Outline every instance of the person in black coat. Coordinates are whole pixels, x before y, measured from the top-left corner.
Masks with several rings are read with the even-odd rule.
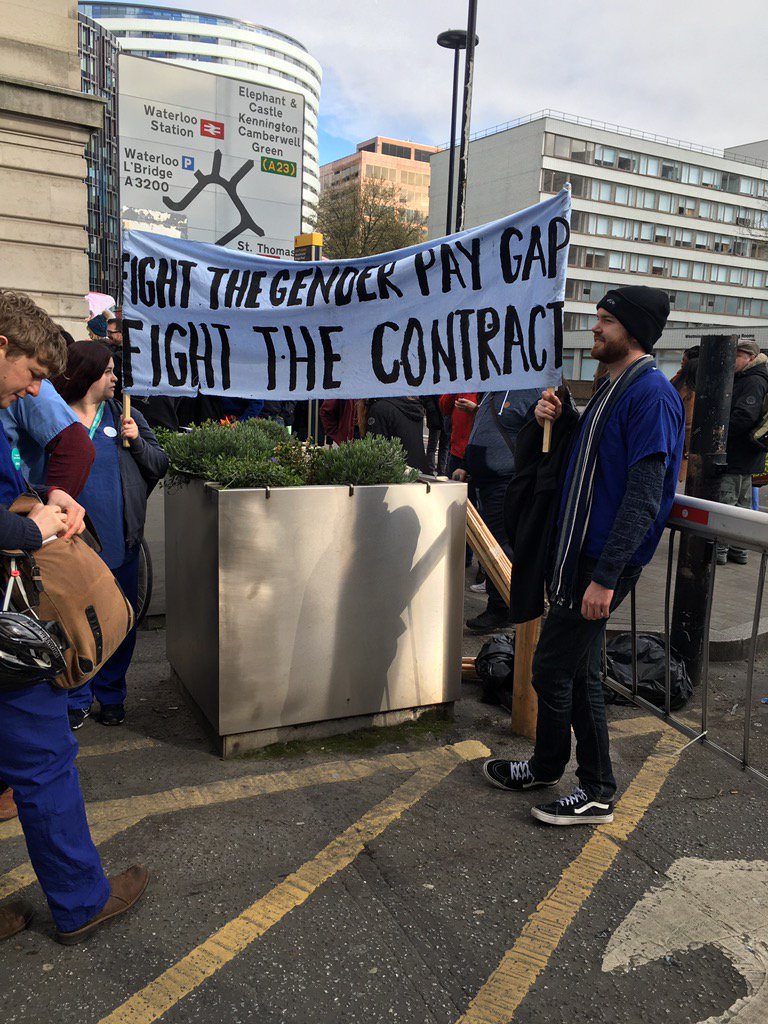
[[[405,452],[408,465],[424,473],[432,472],[428,465],[424,445],[423,431],[424,411],[420,401],[416,398],[383,398],[373,399],[368,405],[367,433],[401,440]]]
[[[764,402],[768,391],[768,358],[760,352],[758,344],[753,340],[740,339],[737,348],[726,452],[726,464],[720,482],[719,502],[747,509],[752,509],[752,475],[763,467],[766,453],[751,440],[750,434],[761,420]],[[747,563],[747,549],[718,544],[717,559],[719,565],[729,561],[742,565]]]

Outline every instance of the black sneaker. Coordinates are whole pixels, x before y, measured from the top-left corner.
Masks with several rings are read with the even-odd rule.
[[[560,780],[559,778],[552,781],[539,780],[534,777],[530,769],[528,761],[512,761],[497,759],[489,759],[484,762],[482,769],[485,776],[490,783],[498,788],[510,791],[521,791],[531,789],[554,787]]]
[[[106,726],[118,726],[123,724],[125,720],[125,710],[123,704],[111,704],[101,706],[96,718],[99,723]]]
[[[75,731],[82,727],[83,723],[90,714],[90,708],[86,709],[68,709],[68,717],[71,730]]]
[[[572,794],[548,804],[534,806],[531,810],[532,816],[538,820],[553,825],[602,824],[612,822],[614,817],[613,812],[613,803],[609,801],[600,801],[591,799],[581,788],[577,788]]]
[[[510,620],[508,611],[500,612],[496,612],[488,609],[484,612],[476,617],[466,621],[467,628],[475,632],[482,633],[488,633],[509,625]]]

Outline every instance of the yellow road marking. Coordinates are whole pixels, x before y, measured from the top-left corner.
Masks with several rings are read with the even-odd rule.
[[[290,772],[281,772],[223,781],[200,787],[183,787],[158,793],[98,803],[87,808],[93,842],[98,846],[149,817],[248,798],[297,790],[317,785],[361,780],[386,771],[395,770],[401,772],[415,771],[431,765],[439,751],[431,750],[402,754],[392,754],[366,760],[322,764]],[[0,899],[7,898],[35,881],[34,869],[27,863],[0,875]],[[464,741],[440,750],[454,750],[464,761],[490,756],[490,751],[479,741]],[[17,819],[0,827],[0,839],[20,836],[22,832]]]
[[[614,822],[597,828],[582,850],[561,875],[560,879],[528,919],[519,937],[456,1024],[511,1024],[516,1011],[547,964],[577,913],[616,858],[621,846],[638,825],[658,794],[668,775],[677,762],[675,756],[686,743],[686,738],[658,720],[650,719],[655,722],[655,731],[663,730],[663,735],[617,805]]]
[[[132,826],[144,818],[248,798],[296,790],[316,785],[358,781],[388,770],[403,772],[414,771],[431,762],[434,750],[384,755],[376,758],[331,762],[300,769],[224,780],[201,786],[180,787],[155,793],[87,804],[87,814],[93,835],[103,824],[102,841]],[[0,824],[0,840],[18,837],[22,832],[18,819]],[[488,750],[477,741],[465,741],[462,747],[467,743],[475,743],[478,749]],[[476,756],[491,756],[490,752]]]
[[[79,746],[78,759],[127,752],[156,747],[161,745],[158,741],[141,737],[139,738],[97,745]]]
[[[464,761],[486,756],[487,751],[482,744],[471,742],[443,748],[433,752],[426,766],[421,768],[391,795],[367,812],[305,864],[154,980],[101,1020],[98,1024],[151,1024],[230,962],[293,910],[302,905],[319,887],[350,865],[368,843],[375,839]]]

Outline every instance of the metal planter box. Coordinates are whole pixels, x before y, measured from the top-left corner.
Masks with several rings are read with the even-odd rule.
[[[166,488],[166,613],[168,657],[175,675],[213,728],[225,756],[278,741],[348,731],[365,724],[390,724],[458,699],[460,682],[466,499],[466,485],[456,483],[379,486],[228,490],[198,481]]]

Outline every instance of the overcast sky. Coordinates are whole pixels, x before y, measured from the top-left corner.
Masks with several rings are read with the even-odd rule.
[[[768,125],[765,66],[768,49],[768,2],[762,0],[582,0],[578,3],[549,0],[478,0],[478,44],[472,118],[474,132],[547,108],[718,148],[768,138]],[[320,162],[351,152],[357,142],[377,134],[439,145],[449,136],[452,53],[436,47],[436,34],[447,28],[466,28],[467,0],[282,0],[263,5],[247,0],[201,0],[199,9],[234,16],[288,32],[302,42],[321,63],[324,75],[320,111]],[[163,5],[196,8],[195,0],[170,0]]]

